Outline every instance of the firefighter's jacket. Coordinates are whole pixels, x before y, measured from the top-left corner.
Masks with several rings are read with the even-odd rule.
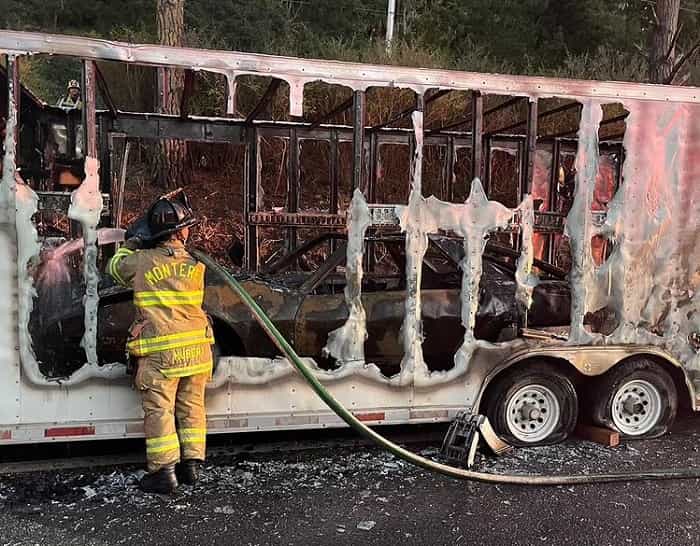
[[[66,96],[61,97],[57,103],[57,107],[65,109],[82,109],[82,101],[80,95],[76,99],[72,99],[69,95],[64,95]]]
[[[131,328],[127,348],[131,355],[138,358],[154,356],[160,363],[159,367],[166,377],[182,377],[212,371],[212,357],[210,345],[214,342],[210,325],[203,308],[205,266],[197,261],[186,251],[183,243],[178,240],[168,240],[152,249],[134,250],[129,243],[119,249],[108,263],[108,273],[120,284],[126,287],[133,287],[136,318]]]

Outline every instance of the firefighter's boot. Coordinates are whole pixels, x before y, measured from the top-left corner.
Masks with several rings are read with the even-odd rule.
[[[176,465],[175,469],[177,480],[180,483],[192,486],[196,484],[200,476],[200,469],[201,461],[196,459],[186,459]]]
[[[167,465],[156,471],[147,474],[140,480],[140,486],[143,491],[148,493],[171,494],[175,491],[178,485],[174,465]]]

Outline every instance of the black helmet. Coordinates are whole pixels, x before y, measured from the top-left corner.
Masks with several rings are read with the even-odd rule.
[[[176,232],[181,229],[191,226],[197,223],[198,221],[189,205],[178,200],[172,200],[164,197],[157,200],[149,209],[147,215],[148,226],[150,231],[152,240],[159,239]]]

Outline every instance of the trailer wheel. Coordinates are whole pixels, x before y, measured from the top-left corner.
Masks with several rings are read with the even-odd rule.
[[[497,380],[489,390],[490,395],[487,401],[487,416],[498,434],[508,443],[518,446],[549,445],[560,442],[568,437],[576,425],[578,410],[578,400],[575,388],[569,378],[551,366],[537,363],[514,371]]]
[[[652,438],[660,436],[666,432],[675,418],[678,402],[677,392],[672,378],[660,365],[646,358],[638,358],[620,364],[598,378],[593,387],[592,419],[595,423],[618,431],[625,438]]]

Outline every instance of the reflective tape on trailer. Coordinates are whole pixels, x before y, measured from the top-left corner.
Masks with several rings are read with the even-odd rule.
[[[45,429],[44,434],[45,438],[51,438],[79,436],[91,436],[95,435],[95,426],[65,426],[63,427],[54,427]]]
[[[53,423],[49,426],[36,423],[13,425],[9,428],[0,429],[0,444],[27,444],[57,441],[113,439],[126,438],[140,438],[144,436],[143,421],[139,419],[82,423],[78,422],[59,424]],[[212,415],[207,421],[208,432],[213,434],[292,429],[316,429],[345,427],[347,425],[336,415],[329,411],[311,411],[300,413],[251,414],[243,413],[231,415]],[[352,412],[360,421],[373,425],[445,422],[454,418],[463,408],[452,407],[446,408],[425,407],[415,408],[370,409]]]
[[[384,421],[386,416],[385,412],[371,412],[367,413],[352,413],[359,421],[365,422],[380,421]]]

